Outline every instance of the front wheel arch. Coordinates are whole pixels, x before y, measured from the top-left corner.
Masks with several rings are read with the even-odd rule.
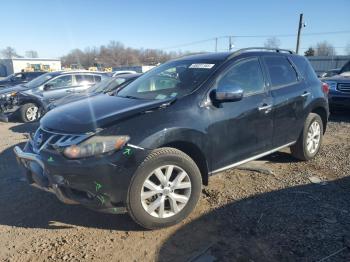
[[[168,143],[162,146],[163,147],[169,147],[177,149],[183,152],[193,159],[193,160],[197,165],[201,173],[202,179],[202,184],[206,186],[208,185],[208,179],[209,175],[208,164],[206,159],[202,151],[194,144],[189,142],[181,141],[173,141],[175,142]]]

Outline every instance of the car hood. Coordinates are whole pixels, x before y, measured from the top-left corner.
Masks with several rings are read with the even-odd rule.
[[[153,100],[133,99],[114,96],[111,96],[104,94],[94,96],[85,98],[56,108],[48,112],[41,120],[41,125],[44,129],[49,130],[66,133],[84,133],[93,132],[100,128],[103,128],[116,123],[124,119],[140,113],[164,106],[169,105],[175,98],[160,100]]]
[[[89,97],[93,95],[93,93],[90,93],[84,92],[82,93],[72,94],[65,96],[64,97],[57,100],[53,102],[49,105],[49,107],[52,106],[52,108],[56,108],[56,107],[60,106],[76,101]]]
[[[18,85],[10,87],[5,87],[0,89],[0,94],[4,94],[14,92],[18,92],[26,90],[28,90],[27,88],[21,85]]]

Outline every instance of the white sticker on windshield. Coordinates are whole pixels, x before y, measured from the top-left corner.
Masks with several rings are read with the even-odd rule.
[[[202,63],[198,64],[193,64],[190,66],[188,67],[190,68],[194,68],[207,69],[211,69],[214,65],[215,67],[215,64],[211,64]]]

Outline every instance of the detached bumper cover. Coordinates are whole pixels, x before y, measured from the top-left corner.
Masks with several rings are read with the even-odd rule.
[[[55,194],[59,200],[67,204],[81,204],[89,208],[103,212],[114,213],[122,213],[126,211],[125,206],[127,195],[129,185],[133,175],[140,164],[149,154],[149,150],[135,147],[127,147],[122,150],[109,155],[105,155],[97,157],[79,160],[69,160],[56,151],[42,151],[38,154],[34,153],[30,142],[28,142],[23,150],[16,146],[14,152],[19,163],[25,168],[27,180],[31,185],[41,189]]]

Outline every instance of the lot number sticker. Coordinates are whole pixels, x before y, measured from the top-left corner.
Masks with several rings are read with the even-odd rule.
[[[203,63],[199,64],[194,64],[190,65],[189,69],[190,68],[195,68],[206,69],[210,69],[216,64],[210,64]]]

